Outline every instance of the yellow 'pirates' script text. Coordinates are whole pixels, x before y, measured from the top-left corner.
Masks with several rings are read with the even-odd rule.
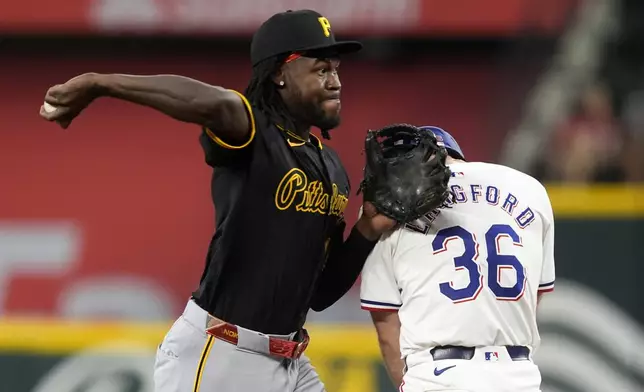
[[[309,181],[305,173],[301,169],[293,168],[283,177],[278,186],[275,196],[275,205],[280,210],[286,210],[297,202],[295,207],[296,211],[323,214],[328,214],[338,216],[342,215],[348,202],[347,196],[339,193],[337,184],[332,184],[332,194],[325,193],[322,182],[317,180],[313,181]]]

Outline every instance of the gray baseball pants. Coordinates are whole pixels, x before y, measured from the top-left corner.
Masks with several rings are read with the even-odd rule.
[[[205,333],[208,316],[207,312],[190,299],[183,313],[175,322],[158,348],[156,358],[154,373],[155,392],[325,392],[324,386],[305,354],[296,359],[286,359],[268,354],[268,336],[239,327],[239,341],[236,346]],[[284,339],[292,339],[296,333],[289,335],[269,335]]]

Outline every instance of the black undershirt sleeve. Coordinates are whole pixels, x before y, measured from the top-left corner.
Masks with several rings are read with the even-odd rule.
[[[329,257],[318,281],[317,289],[311,301],[311,307],[314,311],[319,312],[324,310],[332,305],[348,292],[356,281],[360,274],[367,258],[375,246],[378,241],[371,241],[367,239],[354,227],[351,232],[346,241],[343,241],[343,236],[345,225],[343,224],[338,227],[330,241],[328,251]]]

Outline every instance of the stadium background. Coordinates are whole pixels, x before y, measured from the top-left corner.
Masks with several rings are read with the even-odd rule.
[[[249,75],[248,48],[250,34],[266,16],[288,8],[315,8],[327,16],[339,38],[360,38],[366,45],[365,52],[342,63],[344,124],[333,132],[331,142],[346,163],[354,188],[360,180],[364,131],[396,121],[438,125],[448,129],[459,141],[469,159],[504,163],[530,173],[547,182],[556,216],[557,289],[539,308],[543,345],[536,358],[543,370],[545,392],[643,391],[644,385],[644,299],[640,287],[644,250],[639,246],[644,232],[644,92],[644,5],[635,0],[396,0],[274,0],[70,0],[54,3],[37,0],[24,0],[0,4],[0,111],[3,119],[0,128],[0,391],[150,392],[154,350],[197,284],[214,224],[209,194],[209,173],[197,140],[199,130],[140,107],[106,99],[98,101],[65,132],[37,117],[46,88],[84,72],[175,73],[242,90]],[[381,362],[368,314],[359,309],[357,286],[327,312],[311,313],[308,324],[313,340],[308,352],[330,392],[393,391]],[[346,214],[353,223],[360,200],[352,196]]]

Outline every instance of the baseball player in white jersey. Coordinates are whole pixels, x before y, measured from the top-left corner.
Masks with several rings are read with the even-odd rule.
[[[445,131],[436,127],[422,127],[435,133],[438,140],[443,142],[449,153],[448,164],[453,173],[449,183],[454,197],[449,207],[440,209],[383,237],[369,256],[362,272],[361,291],[361,307],[371,312],[385,363],[391,377],[403,392],[447,391],[490,392],[535,392],[540,390],[541,375],[531,356],[540,343],[536,320],[537,305],[542,294],[554,288],[555,275],[554,254],[554,224],[551,204],[544,186],[530,176],[505,166],[479,162],[466,162],[456,141]]]

